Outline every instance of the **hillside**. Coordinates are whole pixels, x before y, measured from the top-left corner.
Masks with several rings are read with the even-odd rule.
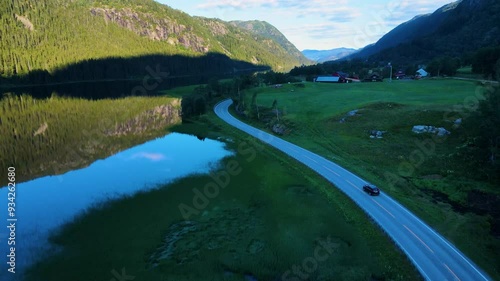
[[[324,50],[303,50],[302,52],[307,58],[316,62],[323,62],[341,59],[350,55],[356,52],[357,51],[356,49],[348,48],[334,48],[336,49]]]
[[[259,21],[256,20],[252,21],[232,21],[230,22],[232,25],[240,27],[250,31],[256,35],[261,36],[269,40],[276,42],[289,54],[299,59],[300,64],[309,64],[313,63],[289,41],[277,28],[270,24],[264,21]]]
[[[411,20],[400,25],[389,32],[373,45],[365,47],[361,51],[350,56],[347,58],[370,58],[374,60],[411,61],[420,62],[441,56],[461,57],[480,48],[500,44],[500,2],[493,0],[461,0],[442,7],[431,14],[417,16]]]
[[[99,1],[83,0],[72,1],[56,0],[26,1],[14,0],[0,2],[0,78],[20,77],[35,72],[51,73],[74,64],[113,58],[135,58],[148,55],[199,57],[215,53],[227,56],[227,60],[246,62],[262,66],[268,66],[276,70],[287,70],[302,63],[302,56],[290,54],[277,42],[258,36],[247,30],[219,20],[192,17],[183,12],[158,3],[152,0],[103,0]],[[233,71],[233,67],[225,70]]]

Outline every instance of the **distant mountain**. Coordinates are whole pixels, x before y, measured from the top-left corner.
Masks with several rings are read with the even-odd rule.
[[[347,58],[370,58],[374,60],[411,61],[427,60],[441,56],[461,57],[469,52],[473,52],[482,47],[500,45],[500,0],[461,0],[444,6],[430,14],[417,16],[411,20],[396,27],[374,44],[366,47]]]
[[[234,21],[228,22],[241,28],[248,30],[257,35],[268,39],[278,43],[286,52],[298,60],[302,64],[309,64],[312,62],[307,58],[274,26],[264,21],[252,20],[254,21]]]
[[[35,1],[11,0],[0,2],[0,78],[24,76],[35,73],[39,82],[47,82],[45,76],[68,66],[79,64],[88,68],[80,70],[81,75],[75,70],[75,76],[67,79],[85,79],[89,77],[114,78],[124,74],[123,69],[134,69],[134,66],[113,65],[107,67],[106,60],[113,58],[125,59],[112,61],[123,63],[129,58],[157,55],[170,57],[177,56],[188,58],[207,57],[198,62],[206,64],[201,67],[219,67],[218,71],[232,71],[240,66],[249,67],[250,63],[259,66],[268,66],[275,70],[285,71],[303,63],[305,59],[279,31],[268,23],[262,23],[269,34],[259,35],[255,32],[224,21],[190,16],[183,12],[151,0],[80,0],[76,1],[58,0],[45,0]],[[198,66],[179,63],[179,66],[168,65],[176,70],[170,74],[184,75],[202,68]],[[248,64],[230,64],[229,60],[236,62],[240,61]],[[89,69],[90,65],[96,65],[96,69]]]
[[[335,48],[337,49],[325,50],[303,50],[302,52],[307,58],[316,62],[324,62],[334,60],[341,59],[354,53],[358,50],[350,48]]]

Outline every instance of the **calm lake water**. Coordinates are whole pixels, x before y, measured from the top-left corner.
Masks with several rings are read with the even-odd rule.
[[[52,249],[47,240],[50,233],[65,223],[71,222],[74,217],[95,204],[102,203],[112,198],[133,194],[139,191],[149,190],[178,178],[197,173],[207,173],[216,167],[221,159],[233,153],[225,149],[225,143],[208,139],[201,141],[193,136],[173,133],[166,136],[129,149],[103,160],[96,161],[87,168],[72,171],[62,175],[45,177],[18,184],[16,188],[16,271],[22,272],[30,264],[40,257],[40,253],[44,253]],[[7,188],[0,189],[1,206],[6,206],[0,212],[0,257],[0,276],[4,276],[7,271],[6,258],[8,251],[7,239],[9,234],[7,218]]]

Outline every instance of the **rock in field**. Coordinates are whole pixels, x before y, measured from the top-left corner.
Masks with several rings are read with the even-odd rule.
[[[438,127],[422,125],[416,125],[412,127],[412,132],[419,134],[423,133],[427,133],[436,134],[436,135],[441,137],[447,135],[451,134],[450,133],[449,131],[442,127]]]
[[[387,131],[372,130],[368,133],[370,133],[370,138],[376,138],[380,139],[384,137],[383,136]]]

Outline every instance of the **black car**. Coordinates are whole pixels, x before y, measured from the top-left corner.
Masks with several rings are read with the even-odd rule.
[[[363,191],[364,191],[371,195],[379,195],[380,193],[380,189],[374,185],[370,184],[367,184],[363,186]]]

